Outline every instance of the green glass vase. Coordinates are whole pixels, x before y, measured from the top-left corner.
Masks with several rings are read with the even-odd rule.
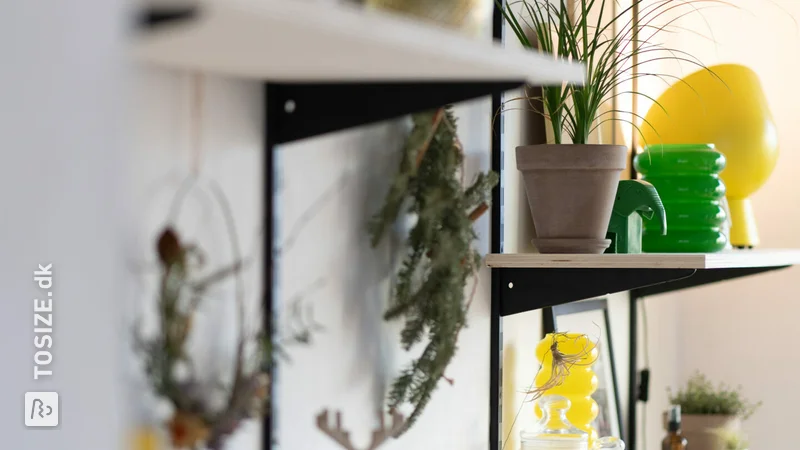
[[[666,235],[662,235],[658,225],[648,221],[644,223],[642,246],[643,252],[656,253],[706,253],[722,251],[727,245],[728,239],[725,227],[728,216],[723,204],[726,191],[725,186],[719,175],[726,165],[725,157],[710,144],[650,145],[645,152],[636,156],[634,163],[636,170],[643,175],[644,180],[654,185],[662,199],[667,217],[668,231]]]

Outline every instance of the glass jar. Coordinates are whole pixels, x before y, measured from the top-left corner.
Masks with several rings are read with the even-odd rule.
[[[567,412],[571,406],[570,402],[566,397],[555,395],[542,396],[536,404],[542,412],[542,417],[531,431],[521,431],[521,450],[589,450],[588,434],[572,425],[567,418]]]
[[[598,379],[592,368],[593,363],[598,359],[599,351],[595,342],[587,336],[579,333],[556,333],[547,335],[536,347],[536,356],[542,367],[535,379],[535,387],[543,386],[547,384],[552,376],[553,364],[553,347],[563,354],[579,357],[578,363],[571,365],[568,375],[556,385],[547,390],[544,395],[556,395],[564,397],[571,402],[567,417],[571,424],[588,434],[589,445],[593,445],[594,440],[598,437],[593,424],[598,414],[599,410],[597,403],[592,397],[598,386]],[[538,403],[534,409],[537,418],[542,416]]]

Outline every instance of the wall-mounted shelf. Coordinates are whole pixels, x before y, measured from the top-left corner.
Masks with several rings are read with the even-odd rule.
[[[786,266],[800,263],[800,249],[780,249],[772,250],[764,249],[762,250],[735,250],[716,253],[688,253],[658,254],[650,253],[638,254],[492,254],[487,256],[486,265],[496,268],[592,268],[599,269],[610,268],[653,269],[720,269]]]
[[[159,66],[270,82],[274,121],[272,143],[279,144],[380,121],[444,105],[514,89],[524,84],[543,85],[566,82],[583,83],[585,75],[583,66],[560,61],[524,49],[506,49],[499,43],[469,38],[457,32],[384,13],[357,8],[294,0],[205,0],[191,3],[173,3],[170,8],[148,9],[140,15],[140,32],[134,43],[133,53],[138,62]]]
[[[144,30],[135,41],[135,56],[141,61],[173,68],[275,82],[304,82],[467,81],[525,82],[536,85],[584,81],[584,71],[581,65],[571,64],[521,49],[507,49],[498,43],[469,38],[458,32],[385,13],[353,7],[298,0],[204,0],[184,6],[183,14],[177,5],[168,10],[149,10],[144,15]]]
[[[639,297],[653,295],[739,277],[746,276],[800,264],[800,250],[744,250],[707,254],[572,255],[514,254],[495,254],[487,256],[487,265],[498,270],[502,292],[500,310],[502,316],[509,315],[617,292],[632,291]]]

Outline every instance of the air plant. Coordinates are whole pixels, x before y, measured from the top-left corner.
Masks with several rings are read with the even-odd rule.
[[[549,376],[545,382],[527,392],[527,394],[532,395],[531,402],[538,400],[550,390],[563,384],[569,375],[571,370],[574,366],[591,366],[595,361],[597,354],[593,352],[595,346],[586,335],[580,334],[561,332],[556,332],[547,336],[551,339],[550,345],[545,354],[545,360],[549,354],[552,360],[549,370],[550,372]],[[579,345],[580,347],[576,353],[566,353],[559,346],[564,344]],[[539,370],[544,370],[544,364]]]
[[[556,57],[582,63],[586,66],[585,84],[581,86],[571,84],[543,87],[541,100],[545,111],[540,111],[551,123],[555,144],[563,144],[565,132],[573,144],[587,144],[590,134],[598,127],[609,120],[628,122],[638,129],[635,121],[615,117],[617,110],[600,112],[601,105],[620,93],[643,96],[660,106],[656,100],[641,92],[616,92],[619,87],[640,77],[655,77],[665,80],[678,78],[671,75],[637,71],[642,66],[656,61],[675,60],[706,69],[702,63],[684,51],[668,48],[653,40],[683,17],[700,10],[702,4],[728,4],[721,0],[658,0],[652,1],[632,0],[630,5],[616,12],[616,0],[518,0],[507,3],[497,0],[498,5],[511,29],[525,48],[533,48]],[[535,40],[528,38],[527,29],[533,30]],[[632,118],[645,120],[633,110]],[[638,11],[638,21],[631,17],[634,10]],[[667,16],[666,23],[659,24]]]

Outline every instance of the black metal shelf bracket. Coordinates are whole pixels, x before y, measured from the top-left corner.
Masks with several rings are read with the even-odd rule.
[[[139,12],[137,16],[135,25],[139,31],[146,32],[167,24],[173,24],[185,21],[195,20],[201,13],[200,8],[196,6],[180,6],[166,7],[158,8],[146,8]]]
[[[423,111],[516,88],[523,85],[524,80],[516,81],[459,81],[347,83],[273,83],[271,92],[280,107],[275,138],[278,144],[294,141],[399,117],[412,113]]]
[[[521,86],[525,82],[479,82],[475,81],[457,82],[443,82],[352,83],[266,83],[264,91],[265,131],[265,212],[267,224],[267,234],[265,238],[265,279],[266,293],[264,301],[266,330],[271,334],[273,325],[272,312],[276,302],[273,256],[274,222],[277,214],[274,198],[276,190],[275,181],[277,176],[274,165],[275,153],[278,145],[401,116],[411,113],[440,107],[444,105],[489,95],[493,95],[493,112],[500,108],[499,97],[501,92]],[[497,406],[491,415],[490,437],[495,443],[499,443],[499,387],[490,397],[490,403]],[[499,353],[501,345],[499,316],[496,310],[491,314],[496,318],[492,325],[493,361],[499,361]],[[270,449],[273,441],[273,419],[269,415],[264,418],[263,449]],[[499,386],[499,364],[492,364],[492,386]],[[495,227],[492,242],[499,246],[499,233]],[[499,187],[493,194],[493,199],[499,204]],[[273,375],[272,394],[277,380]],[[278,408],[272,407],[272,414],[276,413]]]
[[[270,86],[265,84],[263,89],[264,125],[263,131],[264,147],[263,172],[264,181],[263,192],[265,232],[263,243],[263,255],[264,263],[263,267],[264,291],[264,329],[271,341],[274,336],[274,313],[277,302],[276,296],[277,292],[275,280],[275,246],[277,211],[276,205],[277,175],[275,168],[275,143],[273,138],[276,125],[275,120],[278,115],[276,112],[277,106],[270,98]],[[273,441],[273,415],[276,411],[276,371],[273,364],[270,373],[269,393],[270,405],[263,419],[262,450],[271,450]]]
[[[771,267],[731,268],[715,269],[708,269],[698,270],[692,277],[674,281],[667,283],[643,287],[632,290],[631,295],[640,298],[676,291],[727,280],[744,277],[786,268],[791,266],[773,266]]]
[[[687,279],[695,274],[695,269],[629,269],[611,268],[607,269],[583,268],[505,268],[499,269],[501,294],[499,299],[501,316],[505,316],[619,292]]]

